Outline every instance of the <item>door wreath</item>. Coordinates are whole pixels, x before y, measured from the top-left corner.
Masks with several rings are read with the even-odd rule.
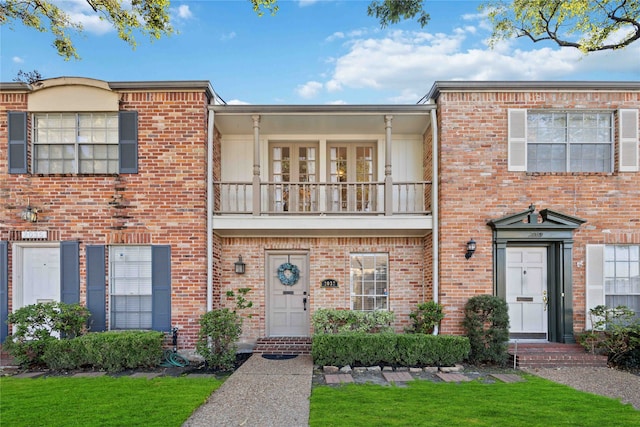
[[[288,262],[281,264],[278,268],[278,277],[281,283],[286,286],[293,286],[299,279],[300,272],[297,266]]]

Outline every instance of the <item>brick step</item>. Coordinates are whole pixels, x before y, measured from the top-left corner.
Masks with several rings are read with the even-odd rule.
[[[511,363],[513,363],[513,358],[516,357],[516,366],[523,368],[546,368],[569,367],[607,367],[607,356],[587,353],[583,347],[578,344],[543,343],[541,344],[519,344],[517,347],[513,344],[509,346],[509,351]]]
[[[283,354],[307,355],[311,355],[311,338],[305,337],[267,337],[258,339],[252,353],[261,354],[270,354],[285,355]]]

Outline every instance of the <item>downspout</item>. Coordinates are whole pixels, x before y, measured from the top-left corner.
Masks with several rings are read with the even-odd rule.
[[[207,206],[206,210],[207,220],[207,283],[206,306],[207,313],[213,309],[213,297],[212,293],[213,287],[213,206],[213,158],[214,124],[214,111],[208,109],[208,116],[207,143]],[[210,103],[215,103],[215,96]]]
[[[439,303],[439,248],[438,244],[439,238],[438,203],[439,199],[438,192],[438,179],[439,175],[438,166],[438,159],[439,155],[438,148],[438,137],[437,114],[436,108],[430,111],[431,117],[432,139],[432,229],[432,272],[433,302]],[[433,332],[435,336],[439,333],[439,325],[436,325]]]

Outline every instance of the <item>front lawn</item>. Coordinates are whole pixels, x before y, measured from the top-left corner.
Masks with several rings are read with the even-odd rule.
[[[123,377],[117,378],[105,376],[96,378],[51,377],[32,379],[21,379],[9,377],[0,378],[0,425],[8,426],[180,426],[207,397],[222,384],[221,380],[210,378],[162,377],[151,379]]]
[[[589,394],[533,376],[525,376],[526,381],[517,383],[482,383],[478,381],[467,383],[434,383],[430,381],[411,381],[406,387],[352,384],[339,386],[320,386],[313,389],[311,399],[310,426],[510,426],[564,426],[599,427],[611,425],[620,426],[640,426],[640,411],[636,411],[633,407],[605,397]]]
[[[477,381],[466,383],[437,383],[421,380],[410,381],[406,387],[353,384],[342,386],[317,386],[312,389],[310,426],[546,426],[640,426],[640,412],[609,398],[585,393],[533,376],[525,375],[525,382],[507,384],[498,382],[490,384]],[[97,378],[52,377],[35,379],[0,378],[0,425],[15,426],[177,426],[181,426],[193,412],[223,381],[211,378],[163,377],[152,379],[104,376]]]

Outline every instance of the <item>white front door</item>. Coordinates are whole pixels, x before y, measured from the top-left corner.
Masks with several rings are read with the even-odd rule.
[[[509,310],[510,330],[510,338],[517,339],[547,340],[547,327],[548,317],[547,304],[548,300],[547,287],[547,248],[530,247],[528,248],[507,248],[506,254],[507,258],[507,269],[506,288],[507,302]]]
[[[22,246],[16,246],[15,274],[14,310],[31,304],[60,301],[60,250],[58,245],[52,246]]]
[[[289,254],[274,253],[267,254],[266,271],[265,276],[267,280],[267,335],[273,337],[296,337],[309,335],[309,319],[310,305],[308,267],[308,254],[294,253]],[[294,271],[281,269],[288,264],[297,268],[297,281],[293,276]],[[279,268],[281,271],[279,276]]]

